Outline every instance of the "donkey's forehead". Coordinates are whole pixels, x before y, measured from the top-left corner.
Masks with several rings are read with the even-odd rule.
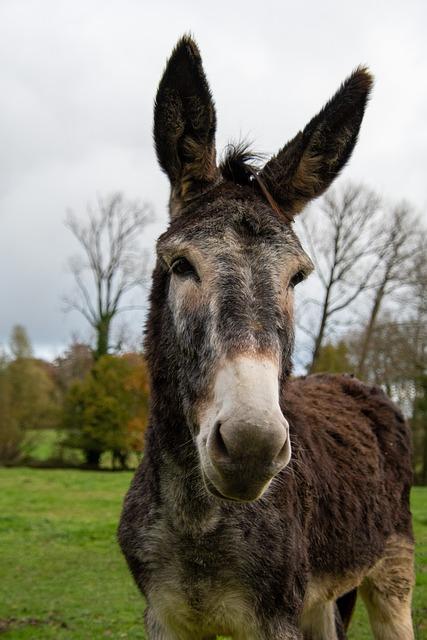
[[[296,255],[304,254],[303,250],[296,235],[286,221],[279,219],[278,215],[267,206],[263,204],[235,200],[221,199],[185,214],[176,220],[172,221],[167,231],[159,237],[158,246],[159,251],[174,252],[175,247],[178,251],[181,246],[189,246],[194,245],[204,247],[217,246],[219,250],[232,244],[241,245],[269,245]]]

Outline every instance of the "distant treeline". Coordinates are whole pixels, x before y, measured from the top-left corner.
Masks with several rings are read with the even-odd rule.
[[[90,346],[77,342],[73,343],[64,355],[51,362],[34,358],[25,329],[20,325],[13,328],[10,344],[10,357],[3,354],[0,358],[0,462],[7,464],[38,463],[39,441],[46,441],[45,434],[54,430],[57,436],[49,441],[53,444],[45,454],[44,464],[59,465],[79,464],[95,468],[99,466],[103,454],[110,453],[109,465],[125,468],[131,454],[141,454],[148,414],[149,391],[146,367],[143,357],[135,352],[118,355],[104,355],[95,360]]]

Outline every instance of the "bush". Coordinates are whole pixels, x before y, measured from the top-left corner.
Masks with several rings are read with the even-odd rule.
[[[98,466],[101,454],[106,451],[111,451],[122,467],[126,466],[127,455],[132,451],[142,452],[143,440],[148,412],[148,388],[145,364],[142,358],[137,355],[118,357],[108,355],[102,357],[96,362],[91,371],[85,378],[72,384],[65,398],[63,414],[63,425],[67,433],[65,444],[70,447],[82,449],[85,453],[87,465]]]
[[[52,381],[40,362],[30,357],[18,357],[13,360],[0,356],[0,462],[12,464],[18,462],[29,453],[33,440],[29,432],[37,429],[50,428],[55,425],[58,415],[58,407],[54,385]]]
[[[26,434],[20,429],[12,410],[11,395],[11,390],[4,361],[0,361],[0,463],[14,463],[21,457],[21,448]]]

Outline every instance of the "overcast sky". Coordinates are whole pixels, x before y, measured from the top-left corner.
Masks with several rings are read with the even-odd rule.
[[[190,30],[198,42],[217,107],[219,151],[230,140],[244,135],[255,141],[257,150],[272,154],[306,124],[358,63],[368,64],[377,81],[353,158],[341,178],[363,181],[388,198],[409,200],[427,216],[427,46],[426,41],[427,3],[423,1],[292,1],[234,2],[219,0],[212,4],[193,1],[69,0],[0,0],[0,344],[5,343],[15,322],[25,324],[38,355],[51,355],[60,351],[75,331],[83,338],[91,336],[86,323],[75,313],[63,314],[61,296],[72,290],[72,282],[66,270],[67,259],[79,249],[64,224],[67,207],[84,216],[87,201],[94,201],[97,195],[122,190],[130,197],[152,202],[158,222],[149,229],[145,243],[150,246],[167,223],[168,182],[157,166],[152,146],[152,107],[156,88],[169,53],[179,36]],[[141,315],[128,319],[130,330],[138,335],[142,322]]]

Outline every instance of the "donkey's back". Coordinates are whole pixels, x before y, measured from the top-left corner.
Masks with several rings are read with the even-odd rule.
[[[283,403],[284,413],[288,417],[294,458],[282,474],[294,473],[296,480],[295,488],[303,511],[302,515],[308,543],[308,580],[302,619],[304,629],[314,631],[318,627],[320,615],[332,614],[332,603],[358,586],[367,607],[376,638],[392,639],[412,637],[410,602],[414,579],[413,562],[413,542],[409,497],[412,477],[411,464],[411,440],[409,428],[400,411],[379,387],[367,386],[351,376],[319,374],[297,379],[288,384]],[[276,500],[280,501],[279,487]]]

